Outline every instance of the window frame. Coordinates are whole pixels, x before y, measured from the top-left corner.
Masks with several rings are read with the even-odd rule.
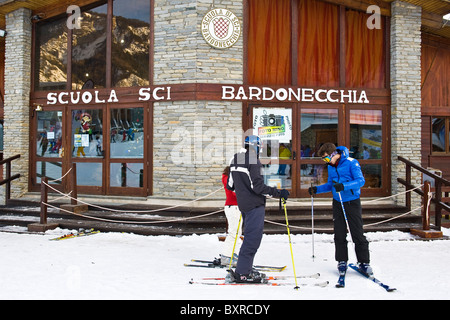
[[[431,156],[446,156],[450,157],[450,116],[438,116],[434,115],[430,117],[430,148]],[[433,135],[433,119],[435,119],[438,118],[444,119],[445,125],[444,133],[445,141],[444,152],[437,151],[433,151],[433,143],[432,139]]]
[[[105,59],[106,69],[106,79],[104,89],[116,88],[111,85],[113,81],[112,76],[113,60],[112,62],[113,28],[113,23],[114,13],[113,6],[114,0],[104,0],[100,1],[93,1],[91,4],[80,6],[82,13],[86,11],[107,4],[106,39],[106,55]],[[32,51],[32,59],[33,65],[31,79],[31,93],[41,92],[45,92],[56,91],[54,90],[37,90],[39,86],[36,82],[36,72],[40,72],[36,68],[36,58],[38,58],[36,54],[36,35],[39,24],[53,21],[64,18],[69,19],[70,15],[64,11],[68,8],[64,6],[60,8],[60,13],[54,14],[42,20],[36,21],[33,23],[32,34],[33,32]],[[153,86],[153,54],[154,42],[153,38],[154,30],[154,0],[148,0],[150,7],[149,31],[148,74],[148,85]],[[68,28],[65,26],[67,33],[67,51],[66,90],[72,91],[72,78],[73,36],[73,29]],[[119,88],[128,88],[126,87],[116,87]]]

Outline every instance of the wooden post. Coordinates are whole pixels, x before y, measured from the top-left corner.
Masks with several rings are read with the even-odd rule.
[[[47,221],[47,212],[48,194],[48,190],[47,186],[48,182],[48,178],[44,176],[41,180],[41,199],[40,210],[41,208],[40,215],[40,221],[39,223],[29,224],[28,226],[28,230],[32,232],[45,232],[45,231],[59,227],[59,224],[55,223],[50,223],[50,225]]]
[[[430,207],[429,205],[431,202],[430,196],[431,186],[429,181],[425,181],[423,189],[423,200],[422,223],[422,229],[410,229],[411,234],[417,235],[422,238],[433,239],[440,238],[444,237],[442,231],[430,230]]]
[[[48,179],[47,177],[43,177],[41,180],[41,191],[40,218],[40,224],[47,224],[47,207],[46,203],[48,202],[48,191],[47,187]]]
[[[76,163],[74,163],[72,164],[71,181],[72,195],[71,204],[73,205],[77,205],[77,180],[76,182],[77,176],[76,167]]]
[[[11,197],[11,182],[9,182],[6,184],[5,191],[5,197],[6,203]],[[11,162],[7,162],[6,165],[6,180],[9,180],[11,177]]]
[[[439,231],[441,229],[442,209],[440,203],[442,200],[442,184],[440,180],[435,179],[435,197],[436,201],[435,210],[435,224]]]
[[[70,176],[70,180],[71,180],[69,184],[70,185],[72,190],[71,197],[71,204],[64,204],[60,206],[62,212],[69,211],[75,213],[83,213],[88,211],[88,205],[82,204],[78,204],[77,197],[77,184],[76,179],[77,175],[76,168],[76,163],[72,163],[72,172],[67,176]]]
[[[424,187],[423,192],[424,192],[423,201],[422,222],[423,230],[430,230],[430,200],[431,202],[430,196],[431,186],[429,181],[425,181],[424,183]]]
[[[408,191],[412,189],[410,186],[411,184],[411,165],[407,164],[406,165],[406,180],[407,184],[406,189]],[[405,204],[409,212],[411,209],[411,192],[407,192],[406,195],[406,204]]]

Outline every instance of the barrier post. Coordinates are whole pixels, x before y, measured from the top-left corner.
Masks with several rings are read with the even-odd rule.
[[[78,204],[77,197],[77,185],[76,181],[77,177],[76,167],[76,163],[74,163],[72,164],[71,181],[72,194],[71,203],[72,205],[76,205]]]
[[[70,183],[68,183],[71,187],[71,203],[69,204],[64,204],[60,206],[62,212],[67,211],[69,211],[75,213],[83,213],[88,212],[88,205],[84,204],[78,204],[77,197],[77,181],[76,183],[77,176],[76,167],[76,163],[73,163],[72,166],[71,173],[67,176],[70,177]]]
[[[41,194],[40,213],[40,224],[47,224],[47,208],[46,204],[48,201],[48,188],[47,190],[48,178],[44,176],[41,180]]]
[[[47,215],[48,189],[47,190],[48,178],[46,177],[42,177],[41,180],[41,192],[40,215],[40,222],[38,223],[28,224],[28,230],[31,232],[44,232],[59,227],[59,223],[48,223],[47,219]]]
[[[438,230],[430,230],[430,216],[431,192],[431,186],[429,181],[425,181],[423,189],[423,195],[422,224],[422,229],[410,229],[411,234],[416,235],[422,238],[431,239],[435,239],[444,237],[442,231]]]

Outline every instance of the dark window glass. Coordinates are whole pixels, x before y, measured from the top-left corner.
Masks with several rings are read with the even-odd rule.
[[[445,118],[433,118],[432,121],[432,152],[445,152]]]
[[[89,88],[104,88],[106,85],[106,42],[107,20],[107,3],[98,7],[88,10],[83,11],[81,15],[81,29],[73,29],[72,68],[72,90],[78,90],[82,89],[84,84],[89,80]]]
[[[54,90],[62,90],[66,88],[67,80],[67,41],[68,37],[66,25],[66,18],[62,18],[53,21],[40,23],[36,24],[36,40],[35,65],[35,91]]]
[[[115,0],[113,6],[112,54],[112,87],[121,87],[144,86],[149,84],[149,45],[150,23],[150,0]]]
[[[86,110],[81,109],[72,111],[72,157],[102,158],[104,154],[103,147],[103,135],[102,131],[103,123],[103,113],[102,109]]]
[[[318,158],[317,152],[323,143],[331,142],[337,144],[338,138],[338,109],[301,109],[301,159]]]
[[[353,158],[360,159],[382,159],[382,110],[350,110],[350,154]]]
[[[143,158],[144,154],[144,129],[143,125],[144,119],[144,115],[143,108],[125,108],[121,109],[111,109],[111,116],[110,139],[110,158]]]
[[[38,156],[45,157],[60,157],[60,153],[62,146],[63,127],[62,122],[62,111],[41,111],[37,113],[37,132],[36,151]]]

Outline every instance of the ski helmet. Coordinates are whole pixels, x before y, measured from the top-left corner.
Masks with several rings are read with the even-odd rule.
[[[263,146],[262,140],[257,136],[255,135],[251,135],[246,137],[245,136],[244,146],[249,149],[251,148],[258,154],[262,152]]]

